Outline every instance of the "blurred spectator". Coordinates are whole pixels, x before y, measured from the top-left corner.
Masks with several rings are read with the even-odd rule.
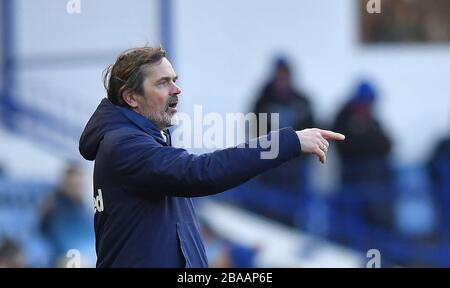
[[[438,209],[437,209],[439,218],[440,230],[447,241],[450,241],[450,220],[447,215],[450,208],[450,137],[446,137],[437,144],[432,154],[428,163],[428,168],[433,190],[434,202]]]
[[[346,141],[336,143],[343,167],[343,182],[348,183],[373,182],[378,183],[388,181],[391,176],[388,159],[391,148],[391,141],[374,115],[373,110],[376,100],[376,91],[372,84],[368,82],[361,82],[358,86],[354,94],[341,110],[335,120],[333,129],[346,135]],[[362,167],[354,167],[360,163]]]
[[[375,88],[370,82],[362,81],[357,87],[354,93],[338,114],[332,129],[345,135],[347,140],[340,143],[336,143],[341,161],[342,171],[341,177],[344,192],[349,192],[349,197],[360,197],[364,202],[362,209],[368,222],[386,227],[392,227],[393,213],[393,197],[390,190],[392,178],[392,171],[388,158],[391,148],[391,140],[381,126],[373,111],[377,96]]]
[[[280,128],[290,126],[294,128],[294,130],[301,130],[306,128],[310,128],[314,126],[313,113],[310,103],[306,95],[295,88],[292,82],[291,67],[285,58],[278,58],[275,63],[274,72],[272,78],[265,85],[257,99],[254,109],[255,113],[279,113]],[[270,114],[268,116],[269,132],[270,130]]]
[[[27,267],[49,267],[49,251],[47,242],[42,236],[40,229],[40,213],[42,204],[53,189],[53,185],[45,181],[26,178],[14,178],[4,175],[0,180],[0,239],[8,239],[16,245],[23,255]]]
[[[254,260],[258,249],[244,245],[240,243],[236,243],[228,240],[219,235],[209,224],[202,220],[202,234],[205,244],[210,268],[251,268],[255,267]]]
[[[58,189],[52,198],[48,200],[45,206],[42,227],[45,234],[48,238],[54,249],[54,257],[55,265],[63,267],[66,254],[70,249],[76,249],[80,251],[83,265],[92,266],[95,264],[94,232],[93,227],[92,213],[85,204],[84,175],[80,167],[72,164],[68,166]]]
[[[13,241],[9,239],[4,239],[0,245],[0,268],[22,268],[26,267],[25,259],[22,251],[19,245]]]
[[[272,131],[270,113],[279,113],[279,127],[281,128],[290,126],[297,130],[314,127],[314,120],[312,108],[309,100],[306,94],[296,89],[292,82],[292,75],[291,68],[286,59],[280,57],[275,61],[274,70],[272,77],[264,86],[258,97],[253,109],[257,116],[261,113],[267,113],[267,130]],[[284,164],[280,167],[262,175],[259,179],[266,185],[270,185],[278,187],[281,185],[291,190],[297,190],[298,184],[304,184],[302,174],[304,159],[296,159]],[[265,125],[265,123],[258,123],[258,134],[260,125]]]
[[[441,179],[440,166],[446,163],[450,160],[450,137],[446,137],[439,142],[436,146],[429,161],[429,165],[428,166],[431,178],[433,185],[437,186]]]

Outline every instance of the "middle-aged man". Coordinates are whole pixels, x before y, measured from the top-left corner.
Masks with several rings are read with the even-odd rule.
[[[80,140],[79,151],[86,160],[95,160],[94,177],[94,196],[97,267],[207,267],[206,253],[200,234],[200,229],[191,197],[210,195],[232,188],[269,169],[277,166],[304,153],[314,153],[324,164],[329,146],[328,140],[344,140],[344,135],[317,129],[309,129],[295,132],[292,128],[285,128],[245,143],[244,147],[234,147],[200,155],[189,154],[186,150],[172,147],[170,135],[167,129],[171,124],[171,119],[177,111],[180,89],[176,84],[177,77],[162,48],[143,47],[127,50],[106,71],[104,82],[108,99],[103,99],[87,124]],[[267,148],[260,144],[273,138],[278,136],[279,152],[272,160],[260,156]]]

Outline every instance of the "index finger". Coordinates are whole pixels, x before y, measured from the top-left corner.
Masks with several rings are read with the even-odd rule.
[[[321,136],[328,140],[336,140],[340,141],[345,140],[345,136],[342,134],[327,130],[320,130]]]

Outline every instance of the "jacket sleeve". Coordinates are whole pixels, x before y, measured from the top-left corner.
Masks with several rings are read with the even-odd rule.
[[[117,173],[123,180],[128,187],[137,192],[171,196],[190,197],[209,195],[221,192],[236,186],[265,171],[300,155],[301,151],[300,143],[297,135],[292,128],[286,128],[270,133],[266,136],[254,139],[238,146],[200,155],[190,154],[185,149],[163,146],[147,135],[135,135],[127,136],[117,142],[111,149],[111,159]],[[270,141],[274,144],[274,137],[278,137],[278,147],[263,145],[264,141]],[[270,150],[274,151],[279,153],[272,159],[261,159],[272,157],[262,156]]]

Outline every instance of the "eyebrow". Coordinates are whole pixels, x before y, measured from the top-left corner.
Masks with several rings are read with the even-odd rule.
[[[178,78],[177,74],[175,77],[165,76],[158,79],[155,83],[158,83],[166,81],[173,80],[174,82],[177,81]]]

